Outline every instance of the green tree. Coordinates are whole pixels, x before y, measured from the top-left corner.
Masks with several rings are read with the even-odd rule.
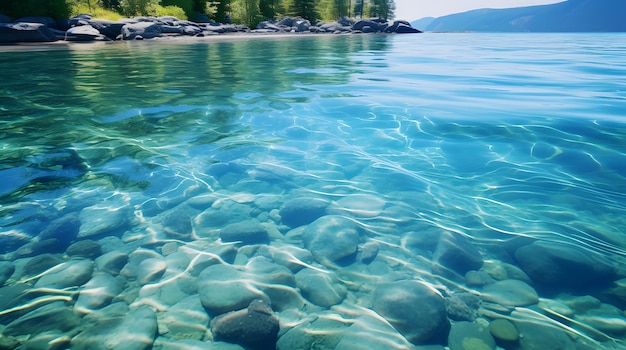
[[[350,0],[320,0],[318,8],[319,8],[319,13],[322,19],[325,20],[332,21],[344,16],[349,16],[350,14],[349,8],[350,4]]]
[[[120,0],[100,0],[101,3],[104,8],[114,10],[118,10],[120,5]]]
[[[198,13],[207,13],[208,8],[208,1],[204,0],[192,0],[193,2],[193,11],[197,12]]]
[[[211,2],[211,6],[213,9],[213,18],[216,22],[221,23],[225,23],[230,22],[231,4],[232,0],[219,0]]]
[[[277,16],[293,16],[294,14],[293,15],[294,0],[279,0],[280,8],[279,12],[278,10],[277,12]]]
[[[246,25],[253,29],[257,24],[263,20],[259,7],[259,0],[233,0],[231,4],[232,18],[233,23],[241,23]]]
[[[351,1],[345,0],[334,0],[334,4],[337,12],[337,17],[349,16],[350,12],[349,9]]]
[[[180,8],[184,11],[188,18],[192,18],[194,13],[194,0],[160,0],[161,2],[161,6],[176,6]]]
[[[123,14],[127,16],[135,16],[140,15],[147,16],[156,14],[156,8],[159,4],[160,0],[120,0],[120,6]]]
[[[259,6],[260,12],[263,17],[267,19],[271,19],[276,18],[279,11],[279,9],[280,5],[278,0],[260,0],[259,2]]]
[[[395,0],[371,0],[371,4],[368,8],[369,16],[372,17],[376,17],[381,18],[386,20],[394,18],[395,8]]]
[[[355,0],[354,5],[353,14],[354,12],[354,17],[362,18],[364,14],[365,7],[365,0]]]
[[[295,0],[293,4],[293,14],[296,16],[301,17],[308,20],[312,23],[315,23],[320,16],[317,9],[317,0]]]

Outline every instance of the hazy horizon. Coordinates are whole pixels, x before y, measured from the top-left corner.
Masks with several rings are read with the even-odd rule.
[[[475,0],[471,1],[461,0],[448,0],[444,2],[434,2],[431,0],[395,0],[396,5],[396,9],[395,13],[396,19],[400,19],[412,21],[426,17],[438,17],[467,11],[475,9],[488,8],[508,8],[529,6],[551,4],[566,1],[564,0]]]

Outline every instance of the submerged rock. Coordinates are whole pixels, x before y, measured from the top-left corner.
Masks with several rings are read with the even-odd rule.
[[[22,304],[25,298],[25,294],[30,286],[26,284],[19,283],[15,284],[10,284],[6,286],[0,288],[0,310],[10,309],[11,308]],[[9,314],[0,316],[0,324],[6,324],[12,320],[18,315]]]
[[[276,348],[278,350],[307,349],[337,349],[337,345],[343,336],[343,331],[349,326],[337,319],[336,315],[321,314],[321,315],[309,318],[300,322],[294,327],[288,330],[279,337]]]
[[[71,339],[68,335],[56,330],[41,333],[34,336],[23,342],[19,349],[37,350],[41,349],[50,350],[55,350],[70,349],[70,343]],[[3,347],[0,343],[0,349],[8,349]]]
[[[167,264],[165,258],[156,252],[148,250],[137,250],[129,256],[129,261],[120,273],[128,278],[133,279],[139,284],[142,285],[157,281],[163,276],[167,268]]]
[[[313,257],[310,251],[294,246],[289,245],[285,245],[271,251],[270,255],[275,262],[288,268],[293,272],[297,272],[304,268],[304,264],[311,264],[313,261]]]
[[[110,251],[100,256],[95,259],[95,263],[97,268],[99,272],[105,272],[109,273],[113,275],[118,275],[123,268],[129,260],[128,254],[118,251]]]
[[[68,261],[59,265],[57,269],[52,270],[48,273],[42,276],[35,284],[35,288],[57,288],[61,289],[69,287],[81,286],[91,278],[94,267],[92,260],[82,259]]]
[[[269,298],[274,309],[280,311],[291,309],[299,309],[306,304],[300,293],[296,288],[296,279],[291,271],[286,267],[275,263],[266,257],[258,256],[249,260],[246,266],[245,274],[248,278],[251,284],[262,291]]]
[[[254,286],[244,273],[231,266],[220,264],[210,266],[203,270],[198,277],[198,291],[202,304],[210,315],[219,315],[228,312],[242,309],[249,305],[254,300],[259,299],[269,301],[269,298],[260,290]]]
[[[70,245],[66,250],[66,254],[71,257],[80,257],[93,259],[98,257],[102,252],[102,248],[98,242],[89,239],[85,239],[76,242]]]
[[[63,301],[57,301],[45,305],[29,312],[8,324],[2,332],[5,335],[19,336],[20,335],[33,335],[52,330],[68,331],[77,326],[80,322],[79,318]]]
[[[7,230],[3,232],[0,232],[0,254],[10,253],[23,246],[27,244],[32,240],[31,236],[20,230]],[[1,28],[0,30],[0,36],[1,34]]]
[[[473,321],[476,319],[481,300],[478,296],[469,293],[461,292],[459,293],[454,293],[445,299],[445,303],[448,317],[455,321]]]
[[[158,281],[162,277],[165,272],[167,268],[167,262],[161,257],[156,258],[149,258],[145,259],[140,262],[135,270],[135,275],[139,284],[143,285],[152,282]]]
[[[356,257],[360,238],[359,234],[358,227],[354,222],[342,216],[334,215],[327,215],[316,220],[306,227],[302,235],[302,239],[306,248],[310,251],[315,259],[319,262],[326,265],[341,264],[347,264],[353,262]]]
[[[46,225],[46,226],[41,232],[39,236],[41,240],[53,238],[57,240],[62,247],[66,247],[77,238],[80,227],[80,221],[78,218],[78,214],[75,212],[54,220]]]
[[[55,255],[46,253],[34,257],[24,264],[22,272],[23,276],[34,276],[39,274],[55,266],[62,264],[64,261]]]
[[[193,259],[193,263],[189,271],[190,275],[196,277],[209,266],[220,264],[223,262],[230,264],[234,263],[237,253],[237,251],[233,245],[219,245],[217,246],[210,247],[201,251],[189,250],[185,249],[183,254],[185,254],[190,261]]]
[[[481,293],[481,297],[485,300],[494,303],[506,306],[515,307],[533,305],[539,302],[538,293],[530,286],[523,281],[515,280],[504,280],[495,282],[484,287]]]
[[[232,312],[219,316],[211,321],[211,328],[215,339],[236,343],[251,349],[275,349],[277,338],[280,327],[278,318],[274,315],[269,305],[265,302],[261,300],[254,300],[249,305],[247,309]]]
[[[443,232],[440,237],[433,258],[433,270],[439,273],[445,274],[449,274],[448,270],[454,271],[462,276],[470,270],[477,270],[483,265],[483,260],[481,255],[477,248],[473,246],[471,242],[466,237],[450,232]]]
[[[113,276],[107,273],[97,273],[85,284],[79,294],[76,302],[74,306],[74,310],[80,313],[88,313],[106,306],[117,296],[123,291],[123,284]]]
[[[201,340],[205,338],[208,333],[209,317],[202,307],[199,296],[196,294],[181,300],[173,306],[164,312],[158,314],[158,318],[159,328],[166,337],[173,339],[192,339]]]
[[[372,305],[375,311],[390,322],[407,340],[416,345],[425,344],[446,344],[450,325],[446,313],[444,299],[436,290],[420,282],[409,280],[403,280],[381,285],[377,287],[374,293]]]
[[[576,313],[575,318],[576,320],[612,336],[623,337],[626,333],[626,319],[622,310],[612,305],[603,303],[599,303],[596,307],[589,308],[583,312]]]
[[[566,332],[556,327],[550,326],[546,324],[538,322],[528,322],[516,321],[514,323],[519,332],[519,345],[517,348],[521,350],[538,350],[536,349],[547,350],[576,349],[577,348],[574,342]],[[583,349],[585,347],[579,347]]]
[[[370,264],[377,256],[379,252],[380,248],[379,243],[372,241],[368,242],[367,242],[360,247],[360,260],[365,264]]]
[[[472,287],[481,287],[487,284],[495,282],[496,280],[487,273],[483,271],[478,271],[470,270],[465,275],[465,282],[467,286]]]
[[[322,307],[329,307],[338,304],[343,301],[347,294],[346,288],[337,281],[333,279],[330,275],[311,269],[304,269],[295,275],[297,287],[301,290],[303,296],[310,301],[315,304]]]
[[[537,286],[552,291],[567,291],[574,294],[600,288],[610,286],[616,276],[615,269],[600,257],[572,246],[563,244],[541,241],[516,249],[515,256],[520,266]]]
[[[191,238],[193,230],[192,223],[192,218],[189,214],[190,210],[187,208],[178,208],[164,214],[162,220],[162,224],[164,233],[168,236],[175,239],[187,239]]]
[[[294,228],[300,226],[309,224],[326,214],[329,203],[321,198],[298,197],[286,201],[281,207],[279,212],[281,217],[281,221],[288,226]]]
[[[15,266],[12,262],[6,261],[0,261],[0,287],[2,287],[5,283],[13,274],[15,270]]]
[[[352,216],[372,218],[380,215],[387,203],[378,196],[367,194],[350,194],[336,201],[331,208],[331,213],[336,214],[347,214]]]
[[[149,306],[142,306],[132,310],[122,317],[104,319],[82,332],[72,339],[72,349],[79,350],[105,350],[114,349],[137,350],[146,350],[151,348],[157,333],[157,322],[156,315]]]
[[[111,207],[98,204],[82,209],[79,215],[79,219],[81,224],[78,234],[78,238],[83,238],[100,235],[109,232],[116,230],[127,224],[128,220],[128,209],[125,205],[118,208]]]
[[[335,349],[350,350],[377,350],[400,349],[413,349],[414,347],[409,344],[406,339],[399,334],[397,330],[379,318],[367,314],[358,317],[354,321],[347,329],[342,332],[342,338]],[[416,349],[422,349],[421,347]]]
[[[253,218],[253,220],[230,224],[221,229],[220,236],[223,242],[240,242],[243,244],[254,244],[267,242],[269,239],[269,234],[266,228],[257,220]]]
[[[470,322],[457,322],[452,325],[448,338],[448,345],[451,350],[492,350],[496,348],[496,343],[489,331],[489,326]]]
[[[505,348],[511,348],[513,344],[517,342],[519,338],[519,333],[517,329],[514,324],[510,321],[505,319],[496,319],[491,321],[489,325],[489,330],[498,345]]]
[[[57,240],[53,238],[48,239],[40,240],[28,243],[22,246],[13,254],[12,259],[18,259],[33,256],[46,253],[57,253],[62,251]]]

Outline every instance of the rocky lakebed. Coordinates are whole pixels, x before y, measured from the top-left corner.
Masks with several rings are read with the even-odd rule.
[[[149,200],[139,206],[130,206],[124,194],[110,192],[104,202],[86,206],[77,199],[94,195],[75,193],[73,203],[62,204],[77,209],[44,225],[33,239],[17,229],[3,232],[0,270],[0,349],[445,349],[578,349],[614,348],[626,330],[626,319],[619,308],[605,301],[622,298],[626,285],[609,262],[568,246],[520,238],[497,249],[514,257],[518,265],[487,257],[482,247],[460,233],[376,219],[411,209],[389,205],[376,195],[355,194],[334,200],[295,192],[293,197],[225,190],[205,194],[193,186],[181,186],[168,195]],[[209,173],[227,184],[237,170],[224,164],[212,166]],[[55,214],[52,208],[40,214],[40,221]],[[579,291],[578,296],[558,293],[561,289]],[[281,176],[265,171],[257,177]]]

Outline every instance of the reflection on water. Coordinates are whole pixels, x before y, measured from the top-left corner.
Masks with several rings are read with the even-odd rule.
[[[278,318],[281,331],[270,342],[280,349],[308,348],[319,343],[324,348],[407,348],[413,345],[438,344],[452,348],[534,349],[549,343],[552,349],[622,348],[626,331],[624,250],[626,246],[626,133],[622,118],[624,102],[621,54],[624,50],[612,36],[587,37],[514,35],[516,42],[499,35],[444,34],[412,37],[366,35],[220,40],[130,42],[0,54],[0,226],[0,296],[0,332],[19,343],[50,338],[77,349],[122,341],[155,348],[198,347],[226,342],[250,345],[226,332],[229,320],[254,319],[271,329]],[[600,55],[608,62],[592,69],[586,63]],[[607,45],[589,48],[586,43],[601,40]],[[56,325],[45,328],[33,318]],[[138,323],[131,333],[124,328]]]

